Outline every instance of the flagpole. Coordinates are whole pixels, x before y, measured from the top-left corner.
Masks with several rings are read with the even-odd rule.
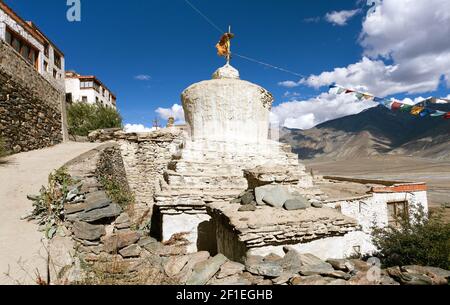
[[[230,65],[231,49],[231,42],[229,42],[229,48],[228,52],[229,51],[227,55],[227,65]],[[231,34],[231,26],[230,24],[228,31],[229,34]]]

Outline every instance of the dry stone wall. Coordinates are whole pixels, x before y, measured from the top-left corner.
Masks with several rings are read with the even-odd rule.
[[[149,133],[143,133],[139,134],[133,133],[125,133],[121,130],[113,129],[95,131],[88,136],[91,141],[107,141],[112,140],[116,141],[119,145],[125,169],[125,173],[129,186],[135,196],[137,207],[150,208],[151,214],[154,201],[154,196],[157,191],[161,190],[161,183],[164,183],[163,175],[172,159],[183,145],[184,141],[183,134],[181,130],[174,128],[169,128]]]
[[[28,63],[8,45],[0,40],[0,135],[4,140],[6,144],[6,148],[11,151],[17,152],[33,150],[55,145],[63,141],[63,132],[62,115],[65,111],[63,102],[64,92],[57,90],[46,80]]]

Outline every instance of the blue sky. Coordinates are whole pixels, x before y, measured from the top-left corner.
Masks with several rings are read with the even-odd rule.
[[[118,106],[126,123],[151,125],[158,107],[169,108],[180,101],[180,93],[192,83],[210,78],[215,69],[224,64],[224,60],[218,57],[214,47],[220,37],[220,33],[191,8],[184,0],[133,0],[127,1],[81,0],[81,22],[68,22],[66,18],[66,0],[33,1],[29,0],[5,0],[25,20],[32,20],[65,54],[67,70],[75,70],[80,73],[97,75],[118,97]],[[283,104],[305,110],[300,103],[313,103],[315,97],[328,90],[326,81],[337,81],[346,85],[361,86],[385,95],[399,98],[425,96],[447,96],[449,91],[442,76],[438,90],[423,77],[435,78],[436,74],[414,78],[406,71],[400,75],[385,82],[384,76],[375,84],[369,84],[370,75],[355,79],[352,74],[359,73],[354,71],[342,76],[342,71],[333,75],[322,75],[323,72],[331,72],[338,67],[353,69],[350,65],[359,63],[373,45],[380,50],[372,55],[368,70],[379,60],[386,66],[403,60],[403,50],[398,50],[385,32],[384,37],[394,53],[392,58],[387,57],[380,59],[381,50],[379,38],[365,21],[368,8],[365,1],[347,0],[339,1],[319,0],[315,1],[245,0],[214,1],[209,0],[189,0],[221,28],[225,30],[230,23],[236,36],[233,42],[233,51],[249,57],[305,75],[304,81],[299,81],[299,77],[235,57],[231,64],[239,69],[242,78],[261,85],[274,94],[280,115],[287,120]],[[353,11],[353,16],[346,20],[329,18],[332,12]],[[408,82],[424,82],[424,86],[412,89],[404,84]],[[365,46],[360,38],[364,25],[369,36]],[[297,127],[313,127],[292,116],[291,122],[300,122]],[[317,113],[313,120],[313,125],[334,116],[325,116],[320,119]],[[135,79],[139,75],[151,76],[146,80]],[[385,90],[379,86],[395,87],[400,84],[397,89]],[[448,73],[445,61],[441,75]],[[312,74],[320,77],[320,81],[309,78]],[[446,0],[430,0],[444,4]],[[282,85],[285,81],[291,82],[288,86]]]

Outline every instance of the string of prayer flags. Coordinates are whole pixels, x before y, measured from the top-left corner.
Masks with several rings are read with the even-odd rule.
[[[442,117],[445,119],[450,119],[450,112],[446,112],[429,108],[427,106],[427,100],[413,105],[406,104],[394,99],[390,100],[374,96],[368,93],[359,92],[359,91],[347,88],[334,84],[330,86],[330,89],[334,89],[337,88],[337,94],[339,95],[344,93],[349,94],[354,93],[356,98],[360,101],[366,100],[372,100],[380,104],[393,111],[398,111],[408,113],[417,117],[425,117],[429,116],[434,117]]]

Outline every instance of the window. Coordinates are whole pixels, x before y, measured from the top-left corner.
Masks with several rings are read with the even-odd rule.
[[[87,103],[87,96],[82,96],[82,101],[83,103]]]
[[[96,97],[96,103],[99,103],[99,99],[100,98]]]
[[[408,202],[406,201],[400,201],[398,202],[389,202],[388,205],[388,224],[391,226],[398,226],[401,219],[407,217],[408,217],[409,213],[408,208]]]
[[[68,103],[72,103],[73,101],[72,93],[66,93],[66,102]]]
[[[53,69],[53,76],[56,80],[57,76],[57,70],[55,69]]]
[[[55,66],[59,68],[60,70],[61,68],[61,56],[55,52],[54,53],[54,62]]]
[[[94,84],[93,81],[89,81],[83,80],[85,81],[81,81],[80,84],[80,88],[83,89],[89,88],[93,88]]]
[[[44,61],[44,70],[45,72],[49,72],[49,68],[48,63],[47,61]]]
[[[12,37],[11,32],[7,31],[6,32],[6,42],[10,45],[12,45]]]
[[[49,55],[49,46],[47,42],[44,47],[44,54],[48,59]]]
[[[36,71],[38,68],[38,57],[39,53],[31,44],[26,41],[18,34],[11,30],[7,26],[6,31],[6,42],[10,45],[29,63],[35,67]]]

